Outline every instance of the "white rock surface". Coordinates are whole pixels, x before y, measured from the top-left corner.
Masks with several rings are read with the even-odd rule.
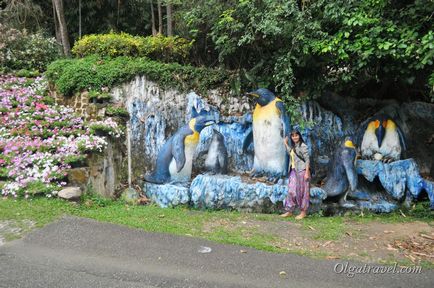
[[[67,187],[60,191],[59,190],[58,197],[60,198],[68,200],[78,200],[82,194],[81,188],[79,187]]]

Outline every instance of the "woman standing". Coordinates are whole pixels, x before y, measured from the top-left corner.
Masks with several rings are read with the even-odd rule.
[[[284,201],[284,208],[286,212],[280,216],[282,217],[292,217],[295,206],[299,207],[301,212],[295,219],[299,220],[305,217],[309,206],[310,192],[310,166],[308,148],[298,130],[293,130],[290,135],[291,139],[291,148],[288,144],[288,137],[285,137],[284,142],[287,152],[290,155],[288,195]]]

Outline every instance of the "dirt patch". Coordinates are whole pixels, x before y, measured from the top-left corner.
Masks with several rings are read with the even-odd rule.
[[[273,240],[267,244],[283,250],[304,254],[321,256],[331,259],[352,259],[366,262],[387,263],[394,262],[418,264],[422,261],[434,264],[434,222],[428,224],[424,222],[388,223],[371,222],[365,223],[350,221],[344,221],[343,225],[339,223],[339,228],[329,237],[333,239],[327,239],[327,227],[323,231],[317,224],[314,228],[301,222],[285,221],[264,221],[247,218],[236,223],[226,219],[220,219],[204,225],[204,232],[210,232],[216,229],[223,229],[247,235],[252,231],[260,234],[273,236]]]

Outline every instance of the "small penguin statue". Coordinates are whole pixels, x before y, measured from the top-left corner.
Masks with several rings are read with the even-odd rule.
[[[228,170],[228,154],[227,149],[224,142],[224,136],[220,132],[213,128],[213,134],[212,139],[210,144],[205,162],[205,166],[207,171],[211,172],[213,174],[227,174]]]

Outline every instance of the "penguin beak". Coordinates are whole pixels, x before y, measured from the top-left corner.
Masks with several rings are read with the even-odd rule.
[[[260,96],[257,94],[253,92],[249,92],[251,93],[247,93],[247,96],[255,98],[259,98]]]
[[[376,129],[375,132],[377,139],[378,143],[378,147],[381,147],[382,142],[384,138],[385,132],[385,128],[383,123],[380,123]]]
[[[205,123],[205,127],[210,126],[216,123],[214,122],[216,121],[208,121],[206,122]]]
[[[353,142],[351,141],[353,140],[346,140],[345,143],[345,147],[352,148],[356,148]]]

